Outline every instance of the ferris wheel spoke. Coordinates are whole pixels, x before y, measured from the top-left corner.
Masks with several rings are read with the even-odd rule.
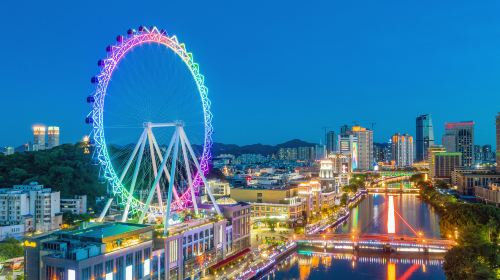
[[[127,220],[128,214],[132,200],[137,180],[137,176],[139,172],[142,159],[144,152],[145,145],[146,141],[146,137],[143,137],[137,161],[135,167],[130,188],[129,193],[122,218],[122,222],[124,222]],[[143,134],[145,133],[144,131]]]

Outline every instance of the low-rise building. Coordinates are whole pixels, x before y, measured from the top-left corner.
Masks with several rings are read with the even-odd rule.
[[[251,206],[251,211],[252,219],[255,221],[268,218],[276,218],[291,223],[302,222],[305,217],[306,206],[304,200],[298,196],[298,186],[277,187],[269,186],[271,187],[256,186],[254,187],[237,187],[231,189],[231,197],[236,201],[249,203]]]
[[[464,195],[475,195],[475,188],[478,187],[486,188],[493,183],[500,182],[500,174],[493,171],[485,170],[472,170],[474,171],[466,170],[455,170],[453,176],[455,178],[456,182],[457,191]]]
[[[70,212],[74,214],[83,214],[87,213],[87,195],[77,195],[71,198],[62,198],[60,199],[61,209],[62,212]]]
[[[59,229],[62,223],[62,215],[60,209],[60,193],[52,190],[41,185],[36,182],[33,182],[27,185],[16,185],[11,188],[0,189],[0,225],[25,225],[25,231],[33,231],[44,232]]]
[[[150,279],[151,273],[151,263],[153,247],[153,226],[124,223],[109,223],[107,224],[99,224],[73,231],[58,231],[54,233],[31,237],[24,242],[25,248],[25,277],[30,280],[47,279],[89,280],[94,279]]]
[[[488,187],[475,186],[474,188],[474,192],[477,197],[486,203],[491,204],[498,206],[500,205],[500,183],[490,183]]]

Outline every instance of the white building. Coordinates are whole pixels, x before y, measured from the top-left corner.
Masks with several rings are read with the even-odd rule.
[[[46,188],[36,182],[33,182],[28,185],[16,185],[11,188],[0,189],[0,225],[18,225],[22,224],[26,226],[25,230],[29,231],[33,230],[43,232],[58,229],[62,223],[62,215],[60,209],[60,192],[53,192],[50,188]]]
[[[74,214],[83,214],[87,213],[87,196],[85,195],[78,195],[71,198],[62,198],[60,199],[61,211],[64,212],[70,212]]]
[[[413,153],[414,148],[413,137],[407,134],[400,134],[398,133],[392,136],[392,159],[395,161],[396,167],[407,167],[412,166],[414,159],[414,151]]]
[[[228,182],[226,182],[219,180],[209,180],[208,183],[208,185],[214,196],[215,197],[222,197],[229,196],[230,194],[230,186]]]

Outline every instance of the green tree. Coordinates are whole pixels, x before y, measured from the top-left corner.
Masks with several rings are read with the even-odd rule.
[[[347,203],[349,198],[347,193],[343,193],[340,200],[340,204],[345,207],[346,205],[347,207]]]
[[[18,257],[22,257],[24,253],[24,250],[22,246],[20,241],[16,240],[17,239],[9,238],[11,239],[7,239],[0,243],[0,261],[4,261],[9,259]]]

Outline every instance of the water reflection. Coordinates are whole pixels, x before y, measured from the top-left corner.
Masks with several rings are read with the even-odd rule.
[[[442,267],[442,260],[426,259],[393,258],[384,256],[359,256],[348,253],[331,253],[300,251],[292,255],[279,264],[276,270],[264,277],[270,279],[297,279],[306,280],[347,279],[351,280],[386,279],[402,280],[411,279],[446,279]],[[394,194],[394,209],[411,227],[407,226],[396,214],[395,221],[395,230],[398,235],[415,235],[413,230],[423,232],[426,237],[440,237],[439,224],[439,217],[429,205],[421,201],[417,195],[402,195]],[[387,194],[370,194],[356,207],[351,210],[351,215],[345,224],[334,230],[338,233],[387,233],[388,198]]]

